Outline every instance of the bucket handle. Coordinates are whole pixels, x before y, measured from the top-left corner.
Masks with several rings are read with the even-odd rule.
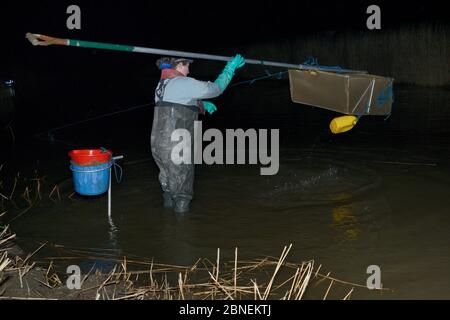
[[[117,160],[123,159],[123,156],[117,156],[112,158],[113,168],[114,166],[114,171],[117,183],[121,183],[123,176],[123,170],[121,166],[116,163],[116,159]],[[119,174],[118,175],[118,170],[121,173]]]

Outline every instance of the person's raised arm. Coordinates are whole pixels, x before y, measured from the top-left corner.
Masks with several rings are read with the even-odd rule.
[[[245,65],[245,59],[239,54],[237,54],[234,58],[227,63],[223,71],[222,72],[215,81],[215,82],[220,88],[222,92],[227,88],[233,77],[237,69],[240,68]]]

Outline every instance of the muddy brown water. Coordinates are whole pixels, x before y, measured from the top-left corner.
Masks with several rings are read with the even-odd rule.
[[[229,111],[203,120],[212,127],[237,128],[241,126],[280,129],[280,170],[276,176],[263,176],[259,174],[260,165],[201,165],[196,167],[195,198],[190,212],[181,216],[163,208],[157,177],[157,170],[152,160],[149,145],[151,110],[144,110],[102,120],[103,132],[99,132],[92,123],[58,132],[56,142],[35,141],[29,149],[38,148],[40,172],[50,180],[60,182],[62,200],[57,203],[45,201],[14,221],[11,226],[25,249],[32,250],[40,240],[75,248],[97,248],[90,251],[101,256],[105,251],[119,256],[134,255],[169,264],[192,265],[200,256],[215,261],[216,250],[220,247],[223,260],[232,260],[235,246],[239,248],[239,257],[251,259],[280,255],[284,245],[294,244],[287,261],[296,262],[312,259],[327,272],[339,279],[366,284],[368,265],[380,266],[382,285],[395,291],[384,295],[363,289],[355,291],[354,299],[450,299],[450,164],[449,90],[406,87],[397,88],[393,114],[390,119],[363,118],[353,131],[334,137],[326,128],[334,113],[291,103],[286,89],[261,85],[241,89],[249,97],[256,90],[258,97],[251,101],[239,100],[235,88],[221,105],[229,103]],[[126,156],[122,163],[125,178],[120,184],[113,182],[112,219],[107,218],[107,197],[68,197],[73,191],[66,152],[74,147],[102,145]],[[274,104],[267,112],[257,111],[262,104]],[[57,253],[44,250],[38,258]],[[34,169],[36,160],[23,164]],[[80,261],[87,269],[92,261]],[[108,269],[108,262],[97,262]]]

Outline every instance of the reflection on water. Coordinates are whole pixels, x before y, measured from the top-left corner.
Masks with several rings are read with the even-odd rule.
[[[118,245],[118,230],[113,221],[112,217],[108,216],[108,222],[110,227],[109,232],[109,240],[110,244],[114,247],[117,247]]]
[[[352,211],[352,205],[345,205],[343,206],[336,207],[332,209],[332,224],[331,226],[335,229],[342,235],[345,240],[356,240],[360,236],[362,232],[360,223],[357,218]]]

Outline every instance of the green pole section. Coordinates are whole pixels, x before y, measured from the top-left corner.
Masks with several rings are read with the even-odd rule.
[[[79,47],[89,48],[102,49],[109,50],[122,51],[133,52],[134,50],[134,46],[131,46],[114,44],[95,42],[86,41],[74,40],[69,39],[68,41],[68,45],[70,46]]]

